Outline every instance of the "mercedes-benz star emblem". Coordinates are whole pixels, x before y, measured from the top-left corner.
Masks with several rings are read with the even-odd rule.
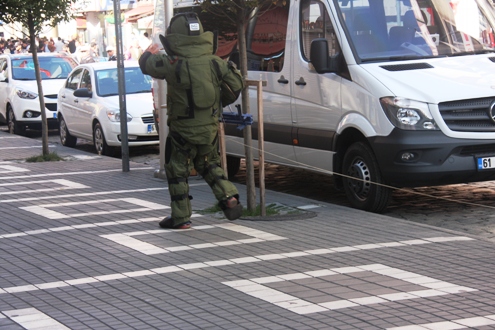
[[[495,125],[495,101],[493,101],[490,106],[489,111],[489,115],[491,120]]]

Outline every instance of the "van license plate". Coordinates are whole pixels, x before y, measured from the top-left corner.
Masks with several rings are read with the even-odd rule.
[[[148,134],[156,133],[156,129],[155,124],[148,124],[147,129]]]
[[[478,171],[479,170],[484,170],[491,169],[495,169],[495,157],[485,157],[481,158],[477,158]]]

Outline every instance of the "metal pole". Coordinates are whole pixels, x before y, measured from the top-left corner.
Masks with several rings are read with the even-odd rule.
[[[159,115],[160,120],[158,124],[159,133],[160,149],[160,168],[154,172],[154,177],[162,179],[166,179],[165,166],[165,144],[167,136],[168,136],[169,128],[167,124],[167,117],[166,94],[166,84],[165,80],[159,80],[155,79],[157,89],[154,96],[158,101],[154,103],[157,108]],[[173,0],[166,0],[164,4],[165,6],[164,10],[165,12],[165,25],[164,30],[168,26],[170,21],[173,16]],[[156,35],[153,39],[158,39]]]
[[[125,79],[124,62],[123,51],[122,36],[120,12],[120,1],[113,1],[114,5],[114,11],[115,31],[117,47],[117,69],[119,98],[121,135],[122,171],[125,172],[129,172],[129,155],[128,138],[127,121],[126,100]]]

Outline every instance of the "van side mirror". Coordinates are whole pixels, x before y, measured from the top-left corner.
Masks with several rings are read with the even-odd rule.
[[[74,91],[73,95],[77,97],[90,98],[92,97],[92,92],[88,90],[90,89],[84,88],[79,88]]]
[[[310,60],[317,73],[338,72],[338,65],[341,61],[341,53],[338,53],[331,57],[329,55],[328,45],[328,41],[324,38],[317,38],[311,41],[310,56]]]

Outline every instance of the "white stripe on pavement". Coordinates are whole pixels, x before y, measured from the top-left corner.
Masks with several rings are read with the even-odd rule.
[[[422,330],[426,329],[433,330],[451,330],[456,329],[477,328],[490,325],[495,325],[495,314],[490,315],[482,316],[468,318],[458,319],[448,321],[429,323],[414,325],[401,326],[397,327],[387,328],[387,330]]]
[[[28,330],[42,329],[59,330],[70,330],[70,329],[49,316],[34,308],[25,308],[27,309],[22,309],[3,311],[1,312],[13,321]]]
[[[277,254],[267,254],[248,257],[220,260],[215,260],[189,264],[184,264],[130,272],[124,273],[107,274],[94,277],[89,277],[69,280],[35,284],[30,284],[19,286],[0,288],[0,294],[40,290],[55,288],[71,285],[76,285],[85,283],[109,281],[115,279],[127,278],[168,273],[198,268],[213,267],[236,264],[257,262],[269,260],[272,260],[330,253],[336,253],[359,250],[356,246],[352,246],[351,249],[335,248],[308,250]],[[430,244],[454,241],[469,241],[474,239],[468,237],[458,236],[442,237],[423,238],[424,244]],[[405,244],[400,242],[391,242],[399,245],[387,243],[379,243],[375,246],[382,248],[387,248],[399,246],[409,246],[412,244]],[[167,230],[179,235],[181,231]],[[447,290],[447,288],[437,289],[440,290]],[[166,230],[160,230],[165,232]]]

